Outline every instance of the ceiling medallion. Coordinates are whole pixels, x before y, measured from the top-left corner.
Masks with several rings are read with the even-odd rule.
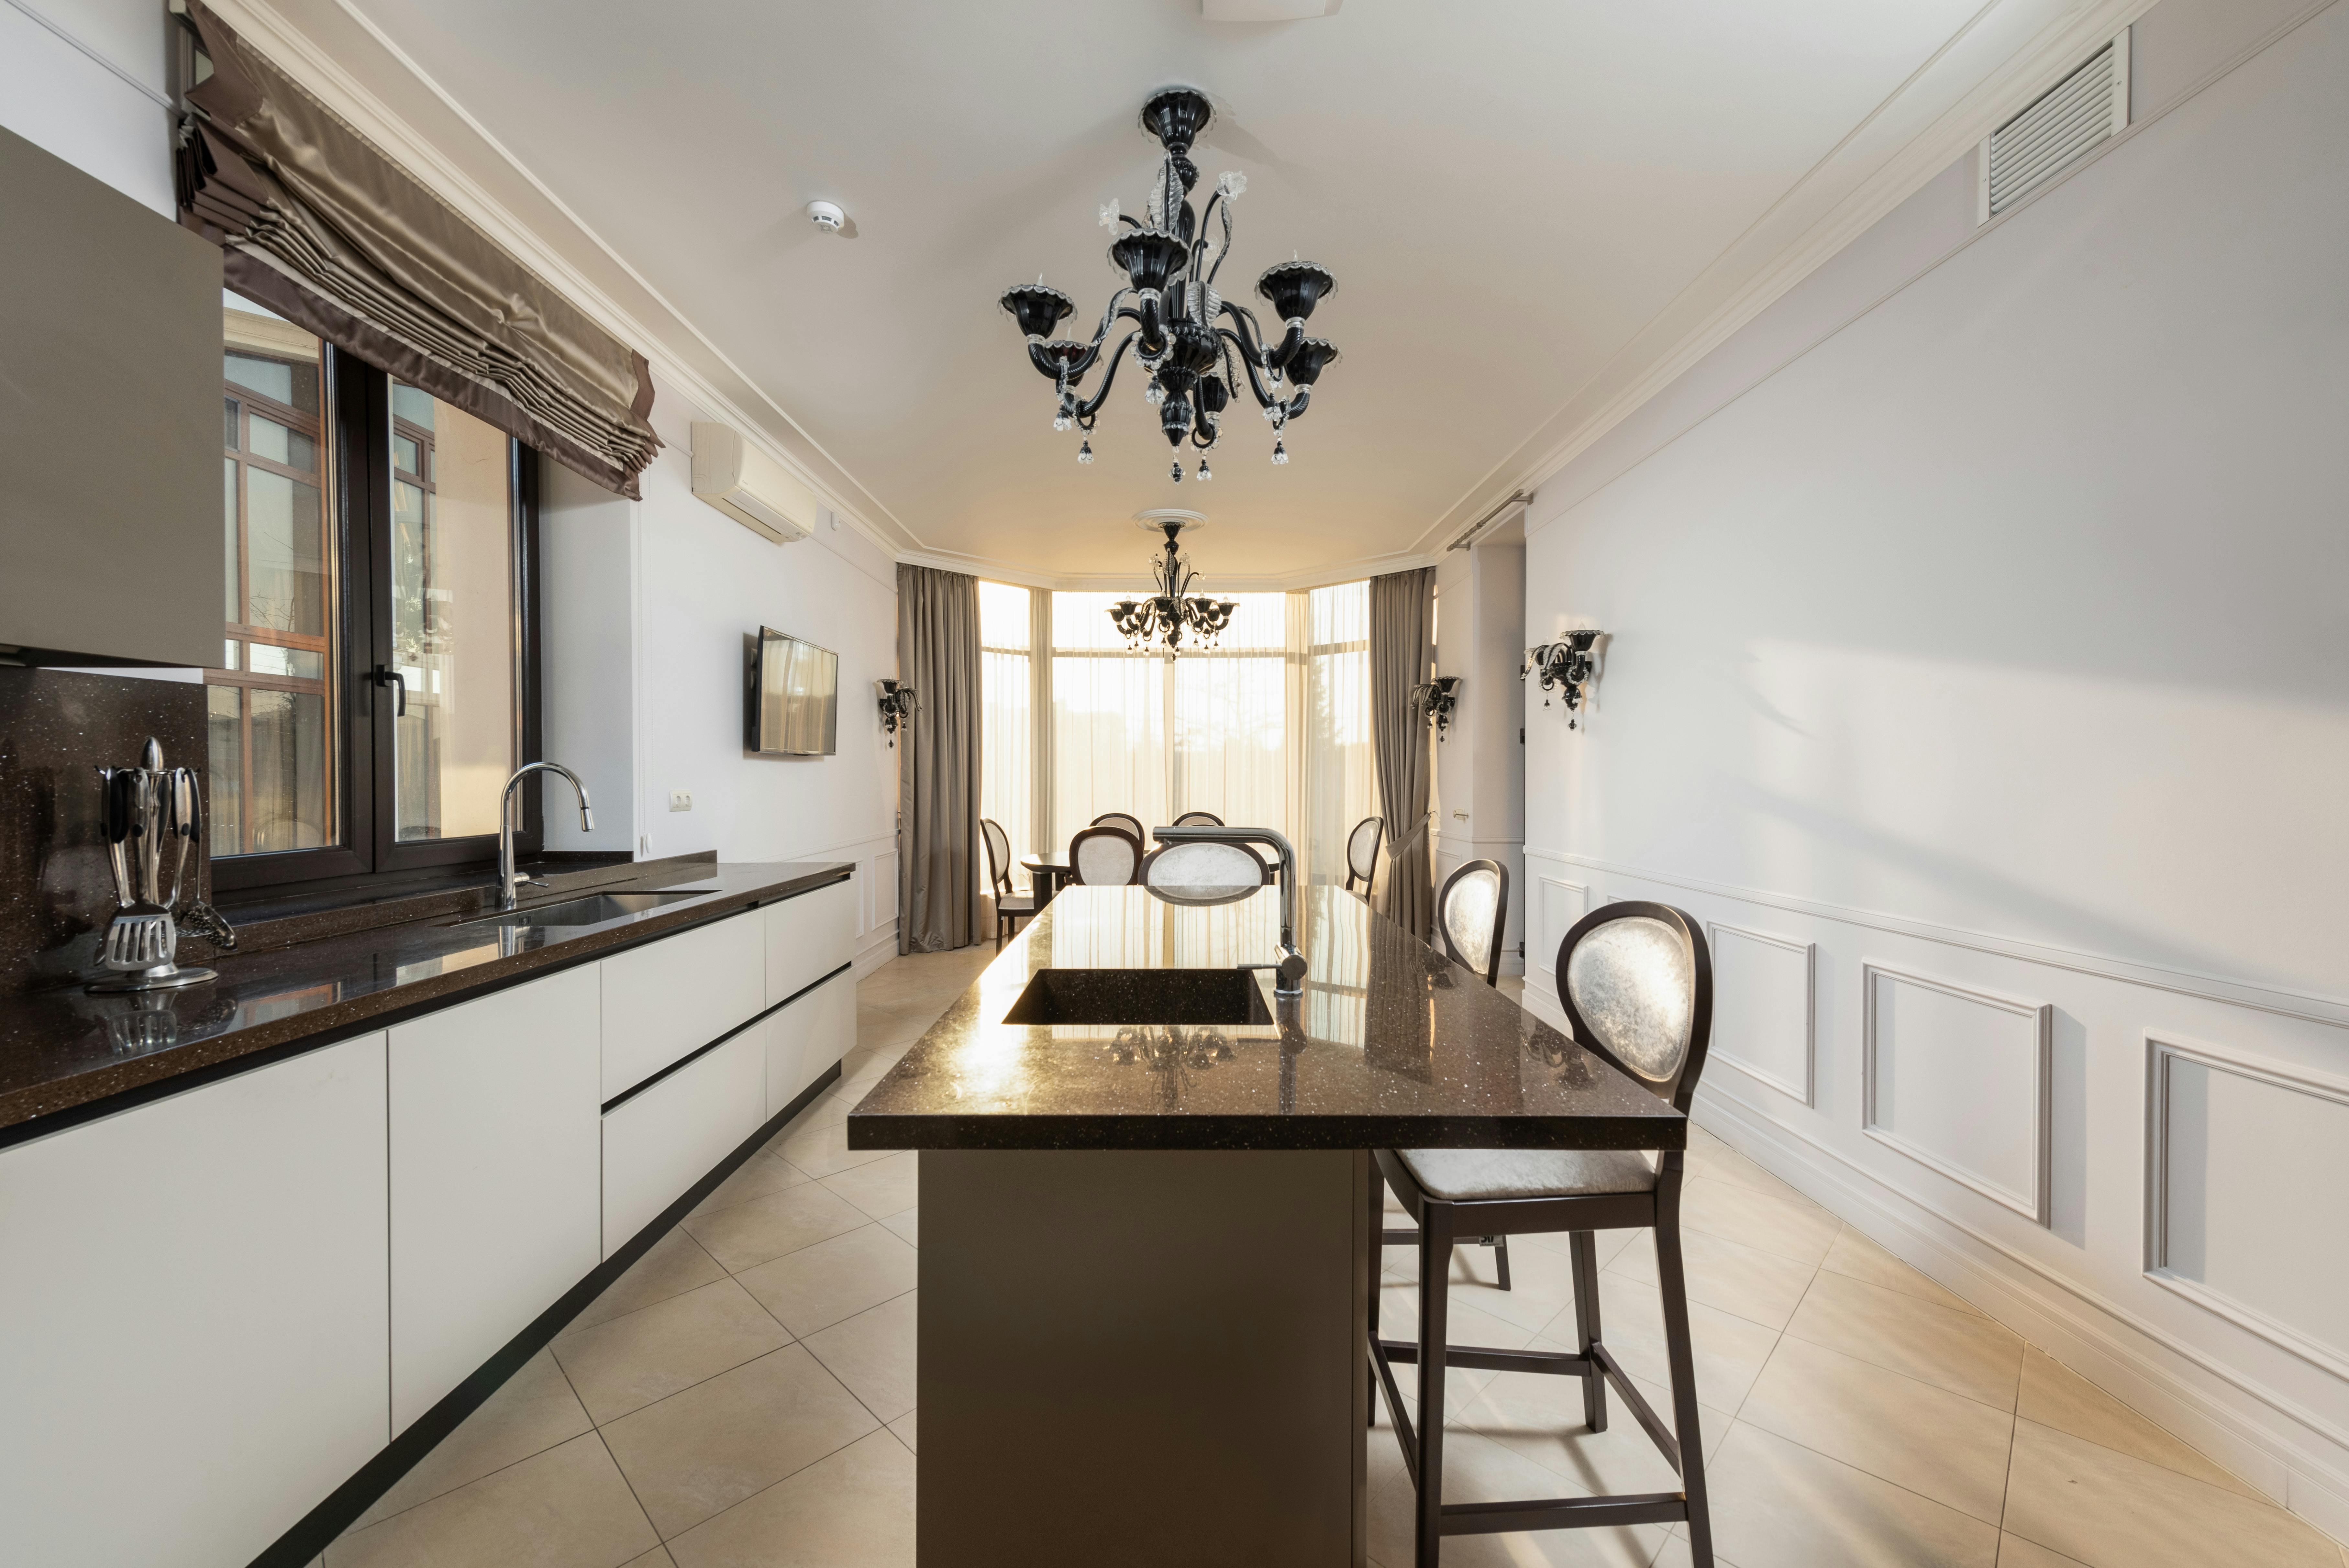
[[[1201,452],[1198,479],[1213,479],[1205,453],[1219,441],[1219,420],[1242,378],[1274,431],[1273,463],[1287,464],[1286,430],[1307,410],[1313,384],[1340,354],[1327,339],[1306,336],[1306,324],[1319,302],[1334,292],[1335,278],[1324,266],[1296,259],[1267,268],[1256,287],[1285,327],[1278,339],[1267,342],[1251,311],[1218,295],[1213,284],[1232,245],[1232,209],[1247,182],[1237,171],[1220,173],[1202,214],[1187,200],[1199,174],[1188,153],[1214,114],[1206,96],[1192,88],[1173,88],[1155,94],[1142,107],[1141,124],[1164,146],[1165,159],[1141,220],[1121,213],[1115,200],[1101,208],[1100,222],[1113,234],[1108,259],[1128,280],[1112,297],[1090,343],[1050,336],[1075,308],[1072,298],[1041,281],[1008,289],[999,302],[1025,333],[1031,364],[1056,385],[1055,431],[1082,431],[1078,462],[1092,462],[1090,434],[1128,348],[1150,379],[1143,391],[1176,455],[1169,472],[1176,483],[1184,477],[1180,449],[1186,437]],[[1108,354],[1104,377],[1091,397],[1081,396],[1081,383],[1098,361],[1112,326],[1123,318],[1136,325]],[[1207,232],[1220,213],[1221,244],[1211,247]]]
[[[1186,528],[1201,527],[1206,520],[1197,514],[1168,509],[1142,514],[1135,520],[1143,526],[1163,529],[1165,536],[1164,556],[1152,564],[1157,592],[1149,598],[1120,600],[1108,611],[1118,632],[1135,649],[1146,649],[1154,642],[1171,658],[1178,649],[1187,629],[1204,647],[1212,648],[1237,607],[1236,602],[1188,594],[1196,576],[1195,568],[1178,557],[1177,535]]]

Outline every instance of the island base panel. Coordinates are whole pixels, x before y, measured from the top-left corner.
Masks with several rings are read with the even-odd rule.
[[[923,1150],[918,1365],[917,1556],[922,1568],[1249,1565],[1354,1568],[1364,1563],[1370,1162],[1361,1151]]]

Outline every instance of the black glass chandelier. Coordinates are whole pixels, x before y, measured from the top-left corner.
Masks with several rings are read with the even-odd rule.
[[[1191,521],[1181,517],[1164,517],[1149,520],[1165,533],[1164,556],[1152,564],[1158,592],[1148,598],[1120,600],[1108,611],[1117,629],[1134,649],[1159,642],[1170,656],[1178,649],[1187,631],[1205,647],[1213,647],[1237,608],[1236,602],[1188,594],[1197,574],[1189,564],[1179,559],[1177,535]]]
[[[1210,101],[1196,89],[1174,87],[1154,95],[1142,108],[1141,123],[1166,150],[1164,162],[1141,219],[1121,213],[1115,200],[1101,208],[1101,223],[1113,234],[1108,259],[1128,280],[1112,297],[1091,342],[1051,336],[1076,306],[1069,296],[1041,281],[1008,289],[999,302],[1025,333],[1031,364],[1056,387],[1055,431],[1081,430],[1080,463],[1092,462],[1090,436],[1129,347],[1149,379],[1144,392],[1175,455],[1169,474],[1178,483],[1184,476],[1181,447],[1186,439],[1200,452],[1198,479],[1213,478],[1206,453],[1220,440],[1220,419],[1242,379],[1274,430],[1273,463],[1287,464],[1286,430],[1307,410],[1314,383],[1340,356],[1331,342],[1307,335],[1306,325],[1318,303],[1334,291],[1335,277],[1319,265],[1296,259],[1267,268],[1256,286],[1284,327],[1278,339],[1268,341],[1250,310],[1217,294],[1215,281],[1232,246],[1232,206],[1247,186],[1246,176],[1234,171],[1219,175],[1203,213],[1195,213],[1189,195],[1199,178],[1191,146],[1213,118]],[[1103,378],[1089,397],[1081,389],[1120,319],[1135,325],[1107,354]],[[1221,244],[1211,246],[1208,232],[1220,217]]]

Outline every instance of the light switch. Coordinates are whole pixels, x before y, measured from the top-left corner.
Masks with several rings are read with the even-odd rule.
[[[669,794],[669,811],[674,812],[688,812],[692,809],[693,804],[690,791],[674,790]]]

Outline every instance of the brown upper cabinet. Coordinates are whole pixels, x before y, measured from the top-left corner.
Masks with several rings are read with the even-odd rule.
[[[201,667],[221,663],[222,644],[222,254],[216,246],[18,136],[0,129],[0,659],[13,663]]]

